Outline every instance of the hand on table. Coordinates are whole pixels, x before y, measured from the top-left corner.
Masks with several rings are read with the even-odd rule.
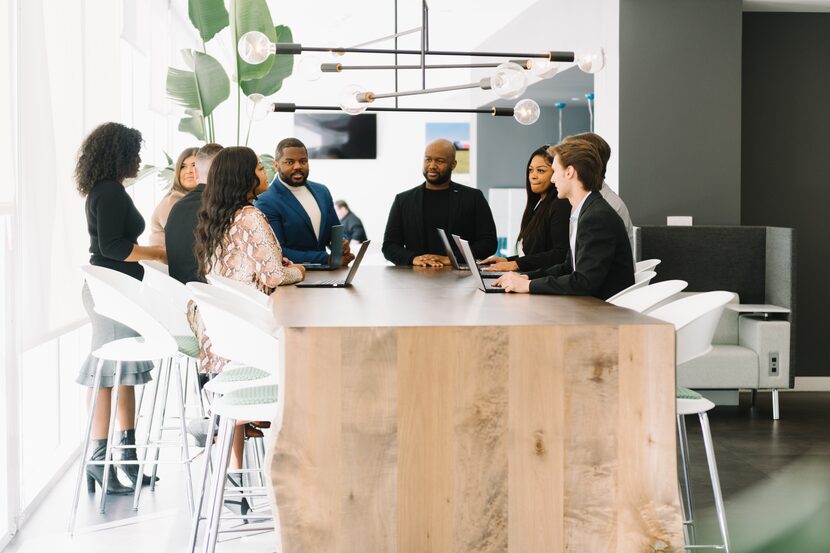
[[[482,272],[494,272],[513,271],[517,271],[519,268],[517,262],[513,261],[500,261],[488,265],[482,268]]]
[[[413,259],[412,264],[413,266],[428,267],[442,267],[446,265],[450,265],[450,259],[446,256],[441,256],[433,254],[425,254],[423,255],[417,256]]]
[[[530,281],[527,275],[511,272],[500,277],[495,281],[494,285],[505,289],[506,292],[523,293],[529,293],[529,283]]]

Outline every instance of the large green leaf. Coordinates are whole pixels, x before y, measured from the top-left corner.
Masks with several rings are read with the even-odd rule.
[[[260,154],[259,156],[261,163],[262,163],[267,175],[267,179],[269,183],[273,181],[276,175],[276,171],[274,167],[274,156],[270,154]]]
[[[265,62],[257,65],[248,64],[239,57],[237,47],[239,38],[249,31],[258,31],[265,34],[271,42],[276,42],[276,34],[269,9],[265,0],[231,0],[235,16],[234,37],[233,44],[238,66],[238,82],[261,78],[268,74],[274,61],[274,56],[270,56]]]
[[[199,140],[206,141],[205,136],[205,120],[201,113],[198,109],[185,109],[187,116],[181,119],[178,128],[179,131],[189,133]]]
[[[211,40],[217,33],[229,25],[229,15],[225,7],[224,0],[189,0],[188,5],[188,11],[190,20],[199,33],[204,42]]]
[[[246,96],[257,93],[267,97],[277,92],[281,87],[285,78],[292,74],[294,62],[294,55],[279,54],[274,56],[274,62],[269,72],[261,78],[252,80],[241,81],[241,87]],[[293,38],[292,33],[289,27],[282,25],[275,27],[275,31],[277,38],[277,42],[292,42]]]
[[[198,110],[203,117],[209,116],[218,105],[229,97],[230,91],[230,82],[224,70],[217,60],[209,55],[193,51],[186,51],[185,60],[192,63],[194,71],[187,71],[169,67],[166,86],[168,96],[177,103],[189,109]]]

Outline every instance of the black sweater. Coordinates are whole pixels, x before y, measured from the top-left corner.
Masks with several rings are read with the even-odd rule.
[[[101,181],[94,185],[87,196],[85,205],[88,230],[90,237],[90,261],[92,265],[110,268],[141,280],[144,273],[143,267],[138,263],[124,261],[131,253],[145,227],[145,222],[122,184],[115,181]]]

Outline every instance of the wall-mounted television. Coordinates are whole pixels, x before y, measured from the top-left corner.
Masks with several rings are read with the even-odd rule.
[[[295,128],[294,135],[307,146],[310,159],[375,159],[377,152],[377,127],[376,114],[361,114],[353,116],[346,114],[297,113],[294,120]]]

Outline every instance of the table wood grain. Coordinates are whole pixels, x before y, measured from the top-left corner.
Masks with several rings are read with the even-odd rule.
[[[675,460],[674,327],[596,299],[481,293],[467,274],[446,269],[361,267],[352,289],[278,289],[273,306],[286,376],[285,410],[282,429],[267,451],[283,549],[286,553],[482,553],[682,551],[683,543]]]

